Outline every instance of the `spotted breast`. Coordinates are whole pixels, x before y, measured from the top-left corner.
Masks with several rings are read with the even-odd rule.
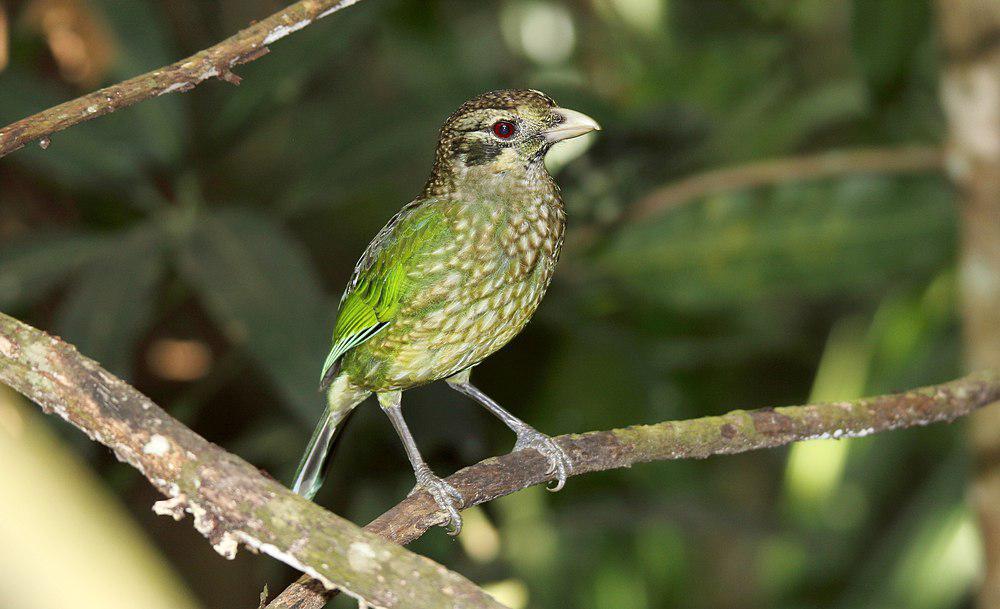
[[[522,330],[538,306],[548,286],[559,257],[565,226],[565,214],[556,184],[547,176],[532,176],[530,197],[522,189],[515,198],[500,190],[428,202],[422,206],[435,206],[448,228],[413,255],[407,267],[410,287],[400,294],[399,310],[393,323],[374,338],[352,350],[343,361],[352,383],[369,390],[382,391],[405,388],[445,378],[481,361],[515,337]]]

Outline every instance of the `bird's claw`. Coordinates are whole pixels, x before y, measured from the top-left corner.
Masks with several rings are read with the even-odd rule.
[[[458,509],[464,503],[464,499],[460,492],[447,482],[434,474],[428,469],[416,470],[417,483],[410,495],[422,489],[429,493],[443,512],[447,515],[448,519],[443,525],[448,527],[448,534],[456,537],[462,529],[462,519]]]
[[[550,437],[532,428],[528,428],[518,433],[514,451],[532,448],[548,459],[549,467],[547,474],[555,474],[555,485],[547,487],[550,492],[557,492],[564,487],[568,475],[572,473],[572,463],[566,452]]]

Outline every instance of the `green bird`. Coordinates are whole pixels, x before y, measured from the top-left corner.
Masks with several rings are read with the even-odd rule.
[[[466,102],[442,125],[433,169],[421,195],[401,209],[372,240],[358,262],[341,302],[333,333],[332,348],[323,365],[320,388],[327,391],[327,406],[299,465],[292,490],[311,499],[319,491],[339,424],[359,403],[374,393],[398,434],[415,473],[417,486],[428,491],[448,516],[453,535],[462,527],[457,507],[463,500],[457,490],[433,473],[423,459],[401,413],[401,392],[440,379],[490,410],[518,435],[514,450],[534,448],[548,459],[559,491],[572,467],[569,458],[550,438],[514,416],[470,383],[470,370],[517,335],[535,312],[553,275],[564,237],[565,213],[558,187],[544,166],[544,156],[554,143],[600,129],[596,121],[580,112],[558,107],[549,96],[534,90],[503,90],[486,93]]]

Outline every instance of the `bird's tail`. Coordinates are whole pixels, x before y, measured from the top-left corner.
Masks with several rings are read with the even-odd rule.
[[[355,406],[362,401],[367,394],[359,395],[338,391],[339,387],[335,385],[330,388],[328,395],[328,405],[314,431],[296,471],[292,491],[309,499],[313,498],[321,487],[326,476],[336,442]]]

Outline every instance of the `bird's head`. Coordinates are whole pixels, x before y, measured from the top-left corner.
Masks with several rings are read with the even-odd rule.
[[[549,96],[534,90],[500,90],[483,94],[466,102],[446,120],[441,130],[436,156],[435,172],[431,180],[443,180],[448,177],[485,176],[515,173],[541,165],[546,152],[557,142],[601,129],[595,120],[577,111],[558,107]]]

